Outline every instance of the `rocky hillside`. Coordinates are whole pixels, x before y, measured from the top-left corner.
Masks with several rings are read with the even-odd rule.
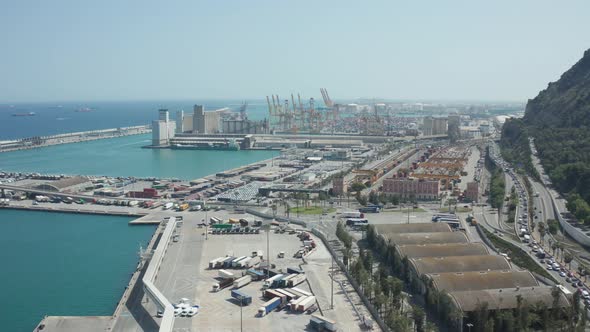
[[[583,57],[574,66],[564,73],[558,81],[550,83],[547,88],[539,93],[537,97],[528,101],[524,119],[527,124],[536,126],[563,127],[572,127],[577,128],[590,125],[590,49],[585,52]]]

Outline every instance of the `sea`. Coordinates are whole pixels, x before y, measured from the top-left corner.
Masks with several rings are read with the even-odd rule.
[[[78,215],[48,212],[0,210],[0,258],[3,264],[0,273],[0,331],[31,331],[44,315],[111,315],[137,263],[139,247],[146,246],[155,230],[154,226],[128,226],[129,217]],[[221,171],[270,158],[279,154],[274,151],[222,151],[141,149],[151,141],[148,134],[53,146],[36,149],[0,153],[0,171],[33,172],[46,174],[95,175],[194,179]],[[192,104],[201,103],[208,109],[227,107],[238,110],[243,101],[227,101],[119,102],[41,103],[0,105],[0,140],[147,124],[156,118],[158,108],[168,108],[174,116],[176,110],[192,111]],[[263,119],[266,113],[266,104],[249,102],[248,114],[251,119]],[[36,116],[11,116],[23,112],[34,112]],[[86,107],[91,112],[75,112]]]
[[[151,101],[99,102],[69,102],[0,104],[0,140],[9,140],[27,137],[53,135],[63,133],[151,124],[151,121],[158,118],[158,110],[163,108],[169,110],[172,118],[174,119],[177,111],[192,112],[195,104],[204,105],[206,110],[213,110],[227,107],[231,110],[238,111],[243,104],[247,103],[246,111],[249,119],[262,120],[269,115],[266,100],[186,100],[184,101]],[[27,114],[33,112],[35,116],[12,116],[16,114]]]

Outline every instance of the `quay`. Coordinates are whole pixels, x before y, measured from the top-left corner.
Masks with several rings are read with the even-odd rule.
[[[23,150],[43,147],[55,145],[74,143],[103,139],[142,134],[151,133],[151,127],[147,125],[143,125],[141,126],[137,126],[116,128],[69,133],[47,136],[39,136],[0,142],[0,152],[5,152]]]

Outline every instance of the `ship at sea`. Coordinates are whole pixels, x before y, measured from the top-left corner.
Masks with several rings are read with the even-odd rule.
[[[84,113],[95,111],[93,109],[86,107],[83,108],[80,108],[75,110],[75,112]]]
[[[13,113],[12,116],[17,117],[32,116],[36,116],[36,113],[34,112],[24,112],[20,113]]]
[[[232,141],[218,142],[206,142],[190,144],[172,144],[170,149],[185,150],[213,150],[236,151],[240,151],[240,146],[233,139]]]

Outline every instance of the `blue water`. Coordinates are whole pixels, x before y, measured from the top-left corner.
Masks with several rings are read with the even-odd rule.
[[[44,212],[0,210],[0,260],[2,264],[0,271],[0,330],[15,332],[25,331],[30,332],[44,315],[111,315],[125,288],[138,261],[138,253],[140,244],[145,248],[155,230],[154,226],[131,226],[127,224],[130,218],[123,217],[80,215]]]
[[[128,176],[143,177],[176,178],[190,180],[232,168],[270,158],[277,155],[277,151],[220,151],[198,150],[143,149],[141,147],[150,143],[151,134],[138,135],[70,144],[52,146],[36,149],[0,153],[0,170],[20,172],[36,172],[50,174]]]
[[[14,139],[26,137],[51,135],[61,133],[73,132],[149,124],[158,117],[157,110],[161,108],[166,108],[170,110],[172,119],[176,116],[176,111],[182,110],[192,113],[194,104],[202,104],[209,110],[227,107],[233,110],[238,110],[243,101],[239,100],[195,100],[193,101],[145,101],[123,102],[79,102],[0,104],[0,140]],[[261,120],[267,117],[268,110],[266,101],[260,100],[250,100],[247,110],[248,118],[256,120]],[[15,113],[28,113],[35,112],[37,116],[11,116]],[[82,108],[91,108],[93,112],[74,112]]]

